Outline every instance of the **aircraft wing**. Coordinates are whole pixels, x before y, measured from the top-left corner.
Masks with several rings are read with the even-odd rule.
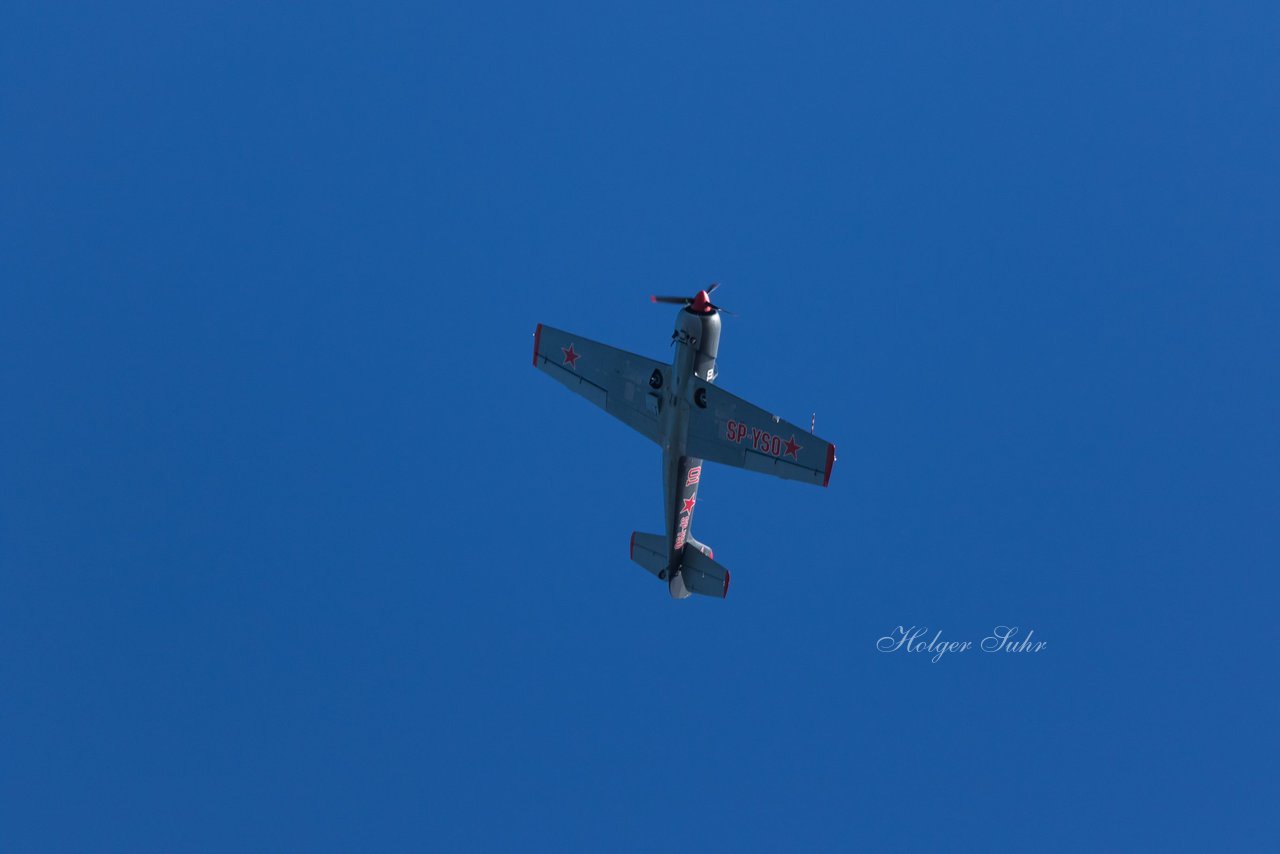
[[[659,442],[658,397],[651,383],[654,373],[659,373],[658,388],[667,381],[670,367],[657,361],[539,323],[535,335],[533,365],[655,442]]]
[[[834,445],[724,390],[695,378],[694,401],[690,416],[687,452],[689,456],[827,487],[835,459]]]

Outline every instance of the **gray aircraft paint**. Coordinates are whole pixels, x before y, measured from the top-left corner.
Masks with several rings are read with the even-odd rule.
[[[634,533],[631,540],[631,558],[662,580],[667,580],[671,596],[684,599],[692,592],[715,596],[727,595],[729,571],[714,561],[712,550],[692,537],[692,517],[706,460],[826,486],[835,460],[834,446],[753,405],[713,386],[721,329],[720,312],[710,304],[705,291],[676,313],[673,361],[668,365],[541,324],[535,330],[533,365],[657,443],[662,448],[665,536]]]
[[[696,405],[693,398],[692,376],[707,382],[713,381],[721,327],[719,313],[699,314],[687,308],[679,311],[673,338],[675,346],[671,375],[673,380],[662,410],[663,444],[663,475],[668,557],[667,575],[671,596],[681,599],[689,595],[679,571],[685,544],[692,533],[692,517],[700,482],[702,459],[685,455],[691,408]],[[690,472],[695,470],[699,475],[690,482]]]

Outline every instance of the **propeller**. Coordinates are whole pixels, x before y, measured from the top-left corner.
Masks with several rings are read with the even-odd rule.
[[[670,296],[651,296],[651,302],[656,303],[674,304],[689,306],[694,313],[705,314],[710,314],[716,311],[721,311],[736,317],[734,313],[715,305],[710,302],[709,295],[719,287],[719,282],[713,282],[709,287],[692,297]]]

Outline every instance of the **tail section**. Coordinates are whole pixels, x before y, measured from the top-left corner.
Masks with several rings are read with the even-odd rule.
[[[666,538],[661,535],[636,532],[631,535],[630,558],[660,580],[668,581],[670,593],[675,598],[686,598],[692,593],[722,598],[728,595],[729,571],[711,558],[709,548],[700,544],[692,544],[682,550],[680,565],[674,572],[670,572]]]

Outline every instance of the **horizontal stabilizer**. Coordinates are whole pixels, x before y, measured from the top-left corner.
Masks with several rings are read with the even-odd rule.
[[[719,598],[726,598],[730,579],[729,571],[703,552],[695,548],[686,547],[683,551],[681,571],[685,587],[691,592]]]
[[[631,559],[635,562],[660,579],[665,580],[668,561],[666,539],[663,535],[633,532],[631,539]]]

